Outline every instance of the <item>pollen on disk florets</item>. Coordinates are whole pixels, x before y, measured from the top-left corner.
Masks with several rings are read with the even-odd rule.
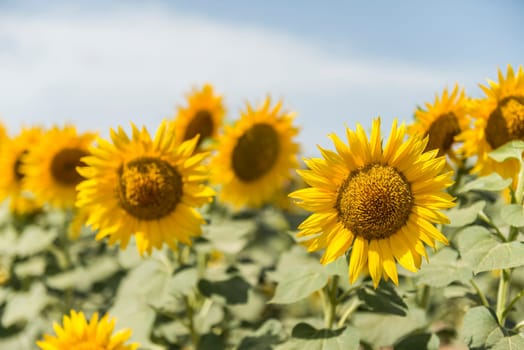
[[[369,139],[362,125],[357,125],[356,131],[346,128],[347,144],[335,134],[330,135],[337,152],[320,147],[323,158],[305,159],[308,169],[298,171],[309,186],[291,193],[291,197],[298,200],[297,204],[307,210],[312,211],[311,215],[300,224],[297,236],[303,239],[302,243],[311,251],[325,250],[320,263],[329,264],[342,255],[349,254],[349,279],[353,284],[363,271],[368,271],[376,288],[382,278],[398,283],[397,262],[409,271],[416,271],[421,267],[422,256],[426,256],[423,242],[434,248],[436,240],[447,244],[447,239],[433,224],[443,224],[450,221],[440,210],[454,206],[453,198],[443,190],[452,184],[452,172],[443,172],[447,160],[443,157],[436,157],[436,150],[425,152],[426,141],[418,136],[405,139],[406,127],[394,121],[388,139],[381,138],[380,119],[375,119]]]
[[[146,220],[154,220],[159,219],[171,213],[176,207],[182,196],[182,178],[175,168],[168,163],[159,159],[148,157],[143,157],[131,161],[124,165],[120,172],[120,180],[118,184],[118,193],[121,206],[131,215],[139,219]]]
[[[396,233],[407,221],[414,203],[414,198],[409,185],[404,176],[391,166],[376,164],[371,164],[351,172],[339,189],[336,204],[339,219],[345,227],[356,235],[369,239],[381,239],[389,237]]]
[[[97,145],[92,147],[90,156],[82,158],[87,166],[78,168],[79,172],[86,179],[77,186],[78,192],[77,207],[88,213],[87,224],[98,231],[96,239],[109,238],[109,245],[119,242],[122,248],[126,247],[133,235],[140,254],[151,254],[153,249],[161,249],[164,244],[177,251],[179,243],[192,244],[191,238],[200,235],[205,221],[197,208],[211,201],[215,192],[205,184],[209,170],[202,161],[208,156],[208,152],[195,152],[197,137],[181,143],[176,143],[173,123],[163,121],[152,138],[146,128],[139,129],[133,124],[130,138],[122,128],[111,130],[111,142],[99,138]]]
[[[512,140],[524,139],[524,96],[509,96],[500,101],[494,111],[493,110],[488,119],[485,130],[487,141],[493,149],[495,149]]]

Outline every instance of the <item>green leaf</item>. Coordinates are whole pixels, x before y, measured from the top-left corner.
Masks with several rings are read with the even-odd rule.
[[[467,192],[472,190],[489,191],[500,191],[506,189],[511,183],[513,179],[503,179],[498,173],[494,173],[488,176],[480,177],[472,181],[467,183],[460,189],[458,193],[462,193]]]
[[[107,279],[115,274],[120,268],[115,259],[107,256],[101,256],[85,267],[79,266],[73,270],[68,271],[48,277],[46,283],[53,288],[63,290],[70,288],[81,291],[87,291],[91,288],[93,284]]]
[[[334,261],[330,263],[325,266],[325,271],[330,275],[337,275],[343,278],[343,279],[347,279],[348,277],[348,271],[349,269],[347,260],[345,255],[342,255]]]
[[[524,151],[524,142],[520,140],[513,140],[490,152],[488,156],[497,161],[502,162],[508,159],[512,158],[516,159],[520,161],[522,158],[522,154]]]
[[[520,227],[524,226],[524,206],[517,204],[509,204],[511,205],[506,205],[501,208],[500,215],[504,222],[511,226]]]
[[[492,350],[520,350],[524,349],[524,339],[522,335],[513,335],[515,336],[507,337],[503,338],[496,343],[491,349]]]
[[[450,220],[449,227],[459,227],[467,225],[473,223],[476,219],[480,211],[485,207],[486,203],[485,201],[479,201],[468,207],[456,208],[450,209],[445,212]]]
[[[192,292],[197,285],[198,277],[198,273],[196,268],[191,267],[189,268],[185,268],[181,270],[176,271],[169,282],[168,288],[170,293],[172,293],[175,295],[186,295]]]
[[[0,231],[0,256],[12,256],[16,255],[17,249],[17,245],[18,235],[16,231],[13,227],[9,226]],[[0,205],[0,212],[2,207],[6,207]]]
[[[57,236],[57,231],[53,229],[47,231],[35,225],[32,225],[25,228],[22,234],[17,243],[17,254],[23,257],[33,255],[40,252],[44,250],[51,245]]]
[[[224,350],[225,348],[223,341],[221,337],[213,333],[206,333],[201,336],[198,345],[197,350]]]
[[[198,282],[198,288],[203,295],[210,298],[212,294],[218,295],[224,298],[228,304],[242,304],[247,302],[248,296],[248,290],[250,289],[250,285],[240,276],[234,276],[229,279],[224,281],[210,281],[206,279],[203,279]]]
[[[306,269],[320,271],[325,268],[320,263],[318,259],[311,254],[303,247],[295,244],[290,250],[281,254],[275,271],[270,271],[266,272],[269,278],[275,282],[279,282],[286,278],[291,273],[296,273],[297,266]]]
[[[15,264],[14,271],[19,278],[23,278],[31,276],[43,276],[46,264],[43,256],[36,256],[26,261]]]
[[[377,313],[383,313],[404,316],[407,314],[407,306],[401,297],[397,293],[392,283],[385,282],[381,282],[376,290],[368,285],[360,289],[357,292],[358,297],[364,302],[366,307],[371,311]]]
[[[270,350],[276,345],[282,342],[284,338],[284,330],[282,325],[279,320],[272,319],[268,319],[252,336],[248,336],[242,339],[241,343],[239,345],[238,350]]]
[[[458,248],[465,263],[472,268],[475,274],[481,272],[516,267],[524,265],[524,242],[515,241],[506,243],[503,243],[494,239],[487,229],[480,226],[472,226],[460,232],[457,239]]]
[[[44,286],[40,283],[36,283],[31,286],[30,292],[19,292],[9,297],[1,320],[4,327],[9,327],[17,323],[24,322],[29,322],[38,316],[45,306],[49,304],[50,300],[47,295]]]
[[[224,318],[224,308],[217,303],[213,303],[212,301],[208,299],[206,307],[202,307],[199,311],[193,318],[193,322],[195,327],[195,331],[201,334],[207,333],[211,331],[212,327],[220,323]]]
[[[464,257],[465,253],[472,248],[475,243],[486,240],[493,239],[493,236],[488,229],[482,226],[477,225],[473,225],[465,228],[456,234],[456,239],[458,249],[462,257]]]
[[[288,342],[276,348],[283,350],[326,350],[358,350],[360,345],[360,339],[358,331],[354,328],[350,327],[337,329],[338,330],[324,329],[317,329],[306,323],[299,323],[292,329],[292,339]]]
[[[472,272],[471,268],[464,266],[463,262],[458,260],[458,253],[454,250],[450,248],[443,248],[430,258],[430,263],[422,266],[420,270],[416,275],[417,283],[419,285],[426,285],[439,288],[447,286],[455,281],[468,282],[472,277]]]
[[[156,316],[155,308],[151,307],[157,304],[164,305],[169,292],[168,286],[172,273],[172,268],[166,259],[159,260],[153,257],[146,260],[128,272],[121,282],[116,295],[115,302],[108,313],[112,316],[118,319],[118,328],[129,328],[133,330],[132,340],[139,342],[144,349],[153,350],[162,350],[165,348],[154,344],[150,340],[151,332]]]
[[[524,242],[514,241],[507,243],[499,243],[495,246],[487,251],[477,266],[474,271],[476,273],[484,271],[489,271],[524,266]]]
[[[382,347],[386,347],[396,343],[401,338],[419,329],[428,323],[425,311],[418,308],[411,308],[406,316],[402,316],[387,314],[388,315],[366,312],[361,312],[355,313],[352,317],[353,324],[359,329],[362,341],[371,344],[371,349],[378,349]]]
[[[204,228],[204,233],[203,237],[211,241],[218,250],[226,253],[235,254],[245,247],[248,242],[248,235],[256,231],[256,224],[254,220],[228,220],[226,221],[222,221],[214,222],[213,225],[206,225]]]
[[[415,349],[420,350],[438,350],[440,343],[439,338],[435,334],[429,333],[418,333],[414,334],[410,334],[402,339],[394,346],[394,350],[411,350]]]
[[[498,245],[500,243],[493,238],[492,234],[485,228],[481,226],[471,226],[459,232],[457,236],[457,243],[459,251],[463,261],[475,271],[488,251]]]
[[[228,309],[235,318],[240,321],[246,321],[252,323],[256,323],[260,321],[260,316],[267,308],[267,297],[262,293],[251,288],[248,292],[248,298],[246,303],[233,305],[228,305]]]
[[[497,343],[504,335],[497,322],[494,316],[490,311],[490,310],[483,306],[479,306],[470,309],[466,314],[463,321],[462,337],[466,344],[473,348],[480,348],[489,347]]]
[[[324,287],[328,281],[328,275],[321,269],[313,269],[296,267],[294,271],[287,272],[280,280],[276,288],[275,295],[269,302],[271,303],[286,304],[295,302],[305,298],[312,294],[314,292]]]

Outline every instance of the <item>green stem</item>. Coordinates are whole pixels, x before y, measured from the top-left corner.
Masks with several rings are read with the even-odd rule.
[[[516,332],[520,332],[519,331],[520,328],[524,328],[524,320],[522,321],[521,321],[514,326],[512,330]]]
[[[511,310],[515,304],[520,298],[524,296],[524,290],[523,290],[518,293],[506,307],[502,314],[503,319],[504,318],[508,316],[507,315]]]
[[[358,298],[356,298],[352,300],[352,301],[342,315],[339,321],[337,326],[340,328],[344,326],[344,325],[347,320],[353,313],[362,303]]]
[[[456,176],[453,185],[449,188],[448,192],[452,195],[455,196],[457,190],[460,185],[461,180],[463,176],[464,175],[468,173],[468,169],[465,169],[464,164],[465,166],[465,161],[461,159],[460,162],[459,166],[456,172],[455,171]]]
[[[328,329],[332,328],[335,318],[336,313],[336,309],[338,302],[337,295],[339,279],[338,274],[332,277],[331,289],[328,284],[325,288],[327,296],[324,310],[325,320],[325,324]]]
[[[523,197],[524,193],[524,165],[522,161],[520,163],[520,167],[518,177],[517,187],[515,191],[515,197],[517,204],[522,204]]]
[[[495,231],[495,235],[503,242],[507,242],[507,240],[506,238],[498,228],[486,214],[481,210],[478,214],[479,218],[491,226]]]
[[[470,281],[470,283],[473,287],[478,295],[482,303],[485,307],[489,308],[489,303],[483,292],[480,289],[476,283],[472,278]]]
[[[506,300],[509,286],[510,278],[510,270],[505,269],[501,271],[497,296],[496,315],[500,325],[503,326],[505,317],[504,312],[506,308]]]
[[[338,297],[338,303],[340,303],[342,302],[348,297],[356,291],[361,288],[360,284],[357,285],[352,287],[348,289]]]
[[[429,303],[429,298],[431,290],[430,286],[426,285],[424,285],[422,292],[422,293],[419,304],[423,309],[426,309]]]
[[[519,233],[519,231],[518,227],[511,226],[510,229],[508,240],[509,241],[514,241],[517,237]]]
[[[196,350],[198,348],[199,340],[199,335],[195,328],[194,319],[194,311],[188,296],[184,297],[184,298],[186,306],[186,313],[188,320],[187,328],[188,328],[193,346]]]

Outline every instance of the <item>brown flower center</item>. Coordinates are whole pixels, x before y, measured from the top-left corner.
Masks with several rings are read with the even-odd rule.
[[[191,139],[197,135],[200,135],[198,145],[200,145],[203,140],[213,135],[214,125],[212,115],[208,110],[198,110],[195,114],[187,126],[184,136],[184,140],[188,140]]]
[[[270,171],[277,161],[279,155],[280,147],[279,135],[272,125],[261,123],[254,125],[243,134],[238,140],[232,154],[232,166],[233,170],[239,179],[246,182],[254,181],[263,176]]]
[[[438,156],[442,156],[449,151],[456,135],[460,133],[460,127],[457,119],[454,113],[448,113],[439,116],[436,120],[432,122],[426,134],[429,138],[425,151],[439,149]]]
[[[172,165],[165,161],[157,158],[149,157],[142,157],[133,160],[124,165],[120,171],[120,180],[117,188],[117,192],[121,207],[129,214],[139,219],[146,220],[156,220],[168,215],[173,212],[178,204],[181,200],[183,192],[183,183],[181,175]]]
[[[14,167],[13,165],[13,170],[15,178],[16,181],[19,182],[23,179],[25,175],[21,172],[22,159],[28,152],[28,150],[23,150],[18,156],[15,160]]]
[[[495,149],[512,140],[524,140],[524,96],[510,96],[501,100],[490,115],[485,129],[486,139],[492,148]]]
[[[351,172],[339,189],[336,205],[340,222],[349,230],[355,234],[369,240],[386,238],[395,234],[402,226],[406,224],[414,204],[414,198],[409,184],[403,174],[391,166],[379,164],[371,164]]]
[[[53,177],[56,181],[66,186],[76,186],[83,178],[76,170],[77,167],[86,165],[81,160],[81,158],[89,154],[85,151],[77,148],[65,148],[55,154],[51,162],[50,170]]]

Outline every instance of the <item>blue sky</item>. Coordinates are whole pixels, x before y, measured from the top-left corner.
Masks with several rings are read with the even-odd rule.
[[[477,84],[496,78],[497,68],[524,63],[524,47],[522,43],[524,2],[520,1],[355,1],[242,1],[238,0],[204,1],[130,1],[50,2],[0,0],[0,117],[14,133],[20,125],[74,122],[82,130],[95,129],[106,135],[108,129],[132,121],[154,129],[163,118],[172,117],[176,105],[184,103],[184,95],[193,87],[209,81],[225,96],[230,121],[236,119],[245,101],[260,103],[266,95],[284,99],[285,107],[298,113],[296,121],[301,128],[300,140],[306,155],[316,154],[315,144],[330,145],[326,135],[331,132],[342,133],[345,125],[353,127],[357,121],[368,127],[372,118],[382,115],[385,130],[394,116],[410,122],[415,105],[434,100],[435,94],[457,82],[472,96],[481,96]]]

